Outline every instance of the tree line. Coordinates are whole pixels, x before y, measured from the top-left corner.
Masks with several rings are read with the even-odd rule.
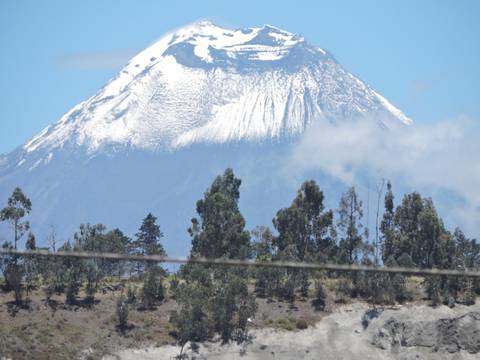
[[[324,194],[315,180],[304,181],[289,207],[279,209],[272,221],[273,228],[261,225],[248,232],[239,205],[241,180],[228,168],[224,173],[218,176],[196,204],[197,217],[193,218],[188,230],[191,240],[190,257],[249,259],[264,262],[279,260],[374,265],[451,269],[480,268],[480,244],[469,238],[458,228],[451,232],[446,229],[430,198],[425,198],[416,192],[405,194],[397,205],[389,181],[385,192],[383,216],[378,208],[374,240],[370,242],[368,227],[364,223],[363,204],[354,186],[342,193],[337,210],[326,209]],[[358,297],[366,299],[375,304],[390,304],[411,299],[403,274],[387,274],[340,273],[261,267],[253,270],[240,267],[229,267],[188,263],[167,279],[167,272],[157,264],[126,262],[116,260],[60,258],[48,259],[12,256],[3,256],[0,264],[4,279],[3,290],[13,291],[17,305],[28,304],[28,294],[36,280],[41,279],[47,303],[54,293],[63,294],[67,305],[82,303],[94,305],[96,292],[105,279],[127,276],[143,283],[139,290],[129,285],[118,300],[117,313],[119,330],[124,331],[128,328],[128,313],[131,308],[152,309],[169,296],[178,303],[178,310],[171,314],[170,322],[174,325],[174,334],[182,348],[188,342],[194,343],[210,339],[217,333],[224,342],[248,340],[248,326],[256,311],[256,297],[269,297],[292,302],[299,298],[312,298],[312,305],[319,310],[325,309],[327,293],[323,281],[326,276],[336,278],[335,301]],[[48,241],[50,251],[90,251],[126,254],[166,255],[162,242],[163,235],[156,217],[149,213],[143,220],[137,233],[132,239],[118,229],[108,230],[102,225],[82,224],[72,238],[58,247],[53,232]],[[445,303],[452,306],[457,302],[472,304],[480,290],[480,282],[467,278],[428,277],[424,283],[427,294],[433,304]],[[3,248],[17,248],[19,241],[24,238],[26,249],[37,249],[36,241],[25,218],[32,209],[31,200],[17,187],[0,213],[0,220],[10,222],[13,230],[13,241],[4,242]],[[83,299],[78,298],[83,288]]]

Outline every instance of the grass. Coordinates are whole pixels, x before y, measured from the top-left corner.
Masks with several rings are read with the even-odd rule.
[[[265,322],[266,326],[274,328],[288,331],[301,330],[306,329],[309,325],[305,319],[301,318],[297,318],[293,316],[287,316],[289,317],[284,317],[276,319],[270,319]]]

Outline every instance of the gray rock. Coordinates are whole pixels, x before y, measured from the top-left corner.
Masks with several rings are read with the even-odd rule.
[[[461,316],[433,321],[422,321],[414,322],[410,320],[404,321],[398,319],[394,317],[389,318],[376,332],[373,336],[372,344],[381,349],[397,352],[400,347],[419,347],[430,348],[436,352],[441,352],[456,353],[462,350],[475,354],[480,352],[480,312],[470,312]]]

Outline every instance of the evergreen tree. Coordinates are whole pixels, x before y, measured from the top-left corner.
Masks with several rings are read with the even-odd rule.
[[[204,341],[210,338],[213,334],[213,326],[211,316],[211,305],[204,300],[211,298],[210,288],[193,283],[187,284],[181,283],[176,292],[176,298],[181,307],[179,311],[172,312],[170,319],[175,328],[174,335],[181,348],[179,358],[182,358],[184,347],[188,342],[194,343]]]
[[[358,261],[358,252],[362,247],[362,240],[361,231],[362,225],[360,221],[363,215],[362,203],[359,199],[354,187],[350,187],[347,192],[342,195],[338,210],[339,218],[337,224],[341,234],[341,239],[339,244],[340,260],[345,263],[352,264]]]
[[[86,285],[85,290],[86,296],[85,301],[90,304],[92,304],[93,303],[95,299],[95,295],[97,291],[97,286],[99,275],[95,265],[93,262],[89,261],[86,265]]]
[[[24,268],[22,263],[16,262],[12,262],[7,265],[6,273],[7,275],[6,279],[10,288],[14,290],[15,305],[20,306],[23,304],[23,292],[22,281],[24,274]]]
[[[445,267],[446,259],[445,245],[447,241],[445,232],[442,221],[438,215],[431,199],[423,199],[423,208],[418,217],[418,224],[419,228],[418,233],[418,239],[420,243],[416,244],[417,250],[414,254],[414,260],[419,266],[429,268],[434,266]]]
[[[272,268],[261,266],[254,270],[256,282],[255,283],[255,291],[258,297],[272,297],[277,288],[281,274],[283,273],[281,269]],[[257,262],[268,262],[272,261],[274,254],[274,236],[268,227],[257,227],[251,232],[255,240],[254,241],[253,250],[255,254]]]
[[[67,283],[66,286],[65,299],[65,303],[69,305],[73,305],[77,302],[77,298],[80,288],[81,283],[80,280],[80,275],[77,269],[74,269],[73,267],[68,270],[66,278]]]
[[[419,227],[419,222],[418,218],[423,209],[423,201],[421,195],[415,192],[404,196],[400,205],[396,208],[394,220],[396,228],[398,229],[400,238],[395,250],[394,251],[395,257],[397,257],[401,254],[405,253],[409,255],[416,265],[418,265],[418,247],[420,243],[419,235],[418,231]]]
[[[325,211],[324,204],[324,195],[314,180],[310,180],[303,183],[290,207],[279,210],[275,218],[273,219],[273,223],[279,234],[275,240],[275,244],[281,252],[289,245],[294,245],[296,250],[296,260],[303,261],[308,259],[324,261],[335,254],[335,240],[333,228],[333,213],[331,210]]]
[[[25,278],[27,297],[28,298],[29,291],[30,291],[33,285],[33,281],[36,275],[38,270],[36,264],[37,266],[37,259],[33,256],[25,256],[24,259]],[[36,250],[36,245],[35,236],[30,232],[28,235],[25,246],[27,250]]]
[[[394,220],[396,230],[398,234],[398,240],[395,244],[393,252],[396,258],[402,254],[407,254],[416,266],[425,267],[449,267],[451,262],[449,253],[449,249],[452,245],[452,241],[448,232],[446,232],[441,219],[438,215],[431,199],[423,199],[420,194],[414,192],[403,197],[402,202],[396,209]]]
[[[109,231],[103,236],[104,240],[105,248],[101,251],[109,252],[113,252],[119,254],[126,254],[130,253],[131,249],[131,239],[127,236],[120,230],[120,229],[116,228]],[[119,260],[105,260],[101,262],[101,267],[102,273],[108,276],[112,276],[116,275],[120,277],[125,271],[125,269],[129,265]]]
[[[325,261],[334,255],[336,250],[335,235],[333,224],[333,214],[332,210],[326,211],[323,203],[325,197],[314,179],[303,183],[291,205],[278,211],[273,223],[279,234],[274,240],[274,244],[278,250],[276,257],[281,260],[300,261]],[[295,284],[299,285],[302,296],[307,297],[309,288],[309,274],[306,270],[287,269],[279,290],[283,297],[292,300],[294,296]]]
[[[25,232],[29,230],[30,226],[28,221],[21,221],[25,216],[30,213],[32,206],[30,199],[23,193],[21,189],[17,187],[13,192],[7,202],[7,206],[0,210],[0,221],[8,221],[12,224],[14,231],[14,249],[17,249],[17,243],[25,233]]]
[[[142,255],[159,255],[166,256],[166,253],[160,241],[163,236],[159,226],[156,222],[157,218],[149,212],[143,220],[139,230],[136,235],[136,239],[132,245],[134,249],[133,252]],[[149,262],[144,265],[147,270],[156,267],[156,264]],[[137,266],[139,272],[143,272],[143,263],[139,263]]]
[[[22,280],[24,276],[25,267],[23,261],[16,255],[1,256],[0,259],[2,266],[2,270],[5,283],[4,289],[8,291],[14,290],[15,304],[20,307],[23,303],[23,295]],[[1,248],[10,250],[14,249],[13,243],[9,242],[5,242]]]
[[[216,178],[210,188],[205,194],[204,199],[198,200],[196,208],[200,219],[196,218],[192,219],[192,225],[189,229],[189,232],[192,237],[192,256],[199,256],[209,258],[218,258],[223,257],[240,259],[249,257],[250,249],[250,234],[244,229],[245,225],[245,221],[238,207],[239,193],[239,188],[241,184],[241,180],[235,176],[231,169],[227,169],[223,175]]]
[[[65,303],[69,305],[73,305],[77,303],[77,298],[81,285],[82,281],[82,277],[84,270],[83,265],[83,261],[79,259],[73,258],[63,258],[60,266],[60,270],[61,278],[63,282],[61,286],[61,290],[65,289]],[[68,240],[59,249],[59,251],[66,252],[74,251],[75,249]]]
[[[199,322],[203,325],[206,320],[211,318],[211,332],[204,328],[201,336],[210,335],[215,332],[220,334],[224,342],[231,340],[240,333],[245,334],[247,330],[245,316],[252,317],[256,311],[252,296],[248,293],[247,272],[244,268],[211,267],[192,264],[188,264],[182,268],[182,274],[187,282],[180,287],[184,293],[198,293],[203,295],[194,305],[188,297],[176,295],[180,309],[172,318],[173,323],[177,325],[180,333],[177,338],[182,346],[188,341],[197,341],[199,333],[186,324],[189,319]],[[245,221],[238,207],[240,179],[236,178],[232,170],[227,168],[224,174],[216,178],[202,200],[197,201],[197,212],[200,219],[192,219],[192,225],[189,230],[192,240],[191,257],[244,259],[251,255],[250,234],[244,229]]]
[[[380,228],[382,235],[382,257],[384,264],[391,256],[395,256],[395,245],[396,247],[395,240],[394,217],[395,208],[394,210],[394,196],[392,190],[392,186],[389,180],[387,184],[387,191],[385,195],[384,205],[385,209],[381,223]]]
[[[136,240],[134,243],[139,249],[141,254],[150,255],[167,255],[160,241],[163,236],[163,234],[160,229],[160,226],[156,222],[157,218],[153,215],[150,212],[143,220],[139,230],[136,235]]]

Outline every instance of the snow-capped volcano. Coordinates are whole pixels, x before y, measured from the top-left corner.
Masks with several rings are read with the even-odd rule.
[[[333,121],[354,117],[374,117],[386,127],[411,123],[410,119],[367,85],[345,70],[327,51],[311,45],[301,36],[270,26],[233,30],[222,28],[204,21],[180,29],[168,34],[133,58],[110,82],[91,98],[77,105],[54,124],[23,146],[27,153],[40,149],[51,151],[66,144],[85,147],[92,153],[105,146],[113,147],[124,146],[146,149],[174,149],[197,143],[222,143],[231,141],[268,139],[299,134],[313,121],[323,118]]]
[[[169,253],[185,255],[189,244],[185,230],[194,212],[194,204],[215,177],[227,167],[232,167],[242,179],[242,209],[250,226],[268,223],[279,208],[288,204],[295,192],[282,167],[295,140],[315,121],[339,122],[345,119],[357,118],[361,121],[375,121],[385,129],[410,124],[411,120],[370,87],[344,69],[327,51],[311,45],[301,36],[269,26],[234,30],[225,29],[206,22],[200,22],[169,33],[133,58],[118,74],[92,97],[74,107],[57,122],[11,153],[0,157],[0,202],[4,202],[16,186],[20,186],[32,200],[35,207],[29,218],[40,243],[45,243],[45,236],[53,227],[62,240],[68,239],[82,222],[103,223],[109,227],[118,227],[132,235],[148,210],[156,214],[167,238],[166,246]],[[0,243],[10,233],[0,225]],[[329,188],[326,178],[321,188]]]

